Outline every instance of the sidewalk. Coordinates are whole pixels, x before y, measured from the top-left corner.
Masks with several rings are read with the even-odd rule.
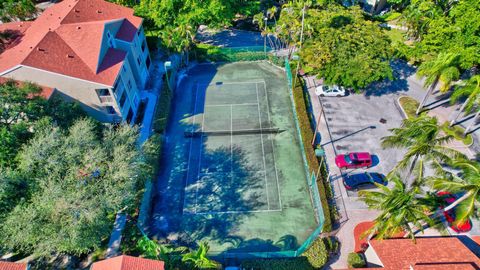
[[[323,146],[326,154],[327,165],[330,173],[330,180],[334,193],[336,206],[340,216],[339,220],[340,226],[332,233],[338,238],[341,243],[340,253],[339,257],[335,258],[335,262],[330,262],[329,269],[344,269],[348,268],[347,261],[348,253],[354,252],[355,241],[353,235],[353,230],[356,224],[365,221],[370,221],[376,218],[378,214],[378,211],[369,210],[363,202],[355,198],[348,197],[346,190],[341,182],[342,178],[340,170],[335,166],[334,159],[336,155],[335,145],[332,140],[326,119],[324,113],[322,113],[322,105],[315,93],[315,87],[318,81],[312,77],[305,77],[306,83],[312,104],[312,108],[316,119],[322,114],[320,119],[319,134],[323,140],[332,142]]]

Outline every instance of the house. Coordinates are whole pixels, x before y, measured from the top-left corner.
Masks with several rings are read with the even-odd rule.
[[[72,101],[78,101],[89,115],[103,122],[134,121],[145,93],[144,88],[148,79],[151,61],[142,25],[143,19],[133,15],[133,10],[125,7],[101,0],[65,0],[47,9],[34,22],[17,22],[0,24],[0,31],[14,37],[0,53],[0,77],[10,78],[19,81],[29,81],[45,87],[55,89],[55,94]]]
[[[118,256],[101,261],[93,263],[90,270],[164,270],[164,261],[153,260],[142,258],[124,255],[121,256]]]
[[[24,263],[20,263],[8,262],[0,261],[0,270],[28,270],[29,268],[28,264]]]
[[[410,239],[403,238],[380,240],[369,240],[369,246],[365,252],[368,267],[373,267],[378,269],[397,270],[428,270],[432,269],[439,270],[476,270],[480,269],[480,259],[468,248],[462,242],[458,237],[423,237],[421,238],[416,238],[416,244]]]

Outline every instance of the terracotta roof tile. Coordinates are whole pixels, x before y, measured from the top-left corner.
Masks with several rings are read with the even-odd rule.
[[[0,270],[26,270],[27,268],[27,264],[22,263],[6,262],[0,262]]]
[[[129,256],[125,255],[116,257],[97,262],[92,265],[91,270],[164,270],[164,262],[162,261],[153,260],[136,257]]]
[[[22,40],[0,54],[0,74],[21,64],[87,80],[97,82],[108,85],[112,85],[118,75],[119,68],[117,65],[120,59],[109,60],[99,63],[100,50],[102,37],[105,23],[120,20],[124,20],[118,35],[123,40],[133,39],[135,31],[141,26],[142,19],[133,15],[134,10],[101,0],[64,0],[48,9],[24,30]],[[45,51],[37,51],[38,47]],[[67,55],[74,56],[67,59]],[[107,65],[113,62],[112,66]],[[117,52],[115,56],[120,56]]]
[[[453,270],[460,269],[468,269],[472,265],[480,268],[480,259],[467,248],[458,238],[452,237],[434,237],[430,238],[417,238],[415,243],[410,239],[399,239],[375,240],[369,241],[371,245],[386,269],[394,269],[398,270],[405,269],[410,269],[410,266],[425,267],[448,265],[454,266],[456,268],[448,268]],[[435,268],[419,268],[422,269],[437,269]]]

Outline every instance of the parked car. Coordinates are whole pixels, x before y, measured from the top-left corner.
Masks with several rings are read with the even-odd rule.
[[[344,177],[343,182],[344,185],[347,190],[353,190],[358,188],[359,186],[367,184],[372,184],[377,183],[383,185],[387,185],[388,182],[384,174],[376,173],[364,172],[366,173],[360,173],[356,174],[348,175]]]
[[[321,85],[316,88],[315,92],[317,96],[320,96],[325,97],[323,96],[332,97],[337,97],[344,96],[346,95],[346,91],[344,87],[339,86],[335,85],[331,86],[325,85]]]
[[[335,158],[335,164],[340,168],[355,168],[370,167],[372,164],[372,157],[370,153],[366,152],[352,152],[354,153],[350,153],[339,155],[338,154]]]
[[[470,219],[465,220],[467,221],[460,222],[456,220],[456,217],[455,208],[443,212],[445,218],[451,229],[458,233],[462,233],[470,231],[472,228],[472,224]],[[437,193],[437,197],[438,196],[442,198],[444,203],[441,205],[440,209],[442,209],[446,207],[452,203],[457,199],[457,197],[449,192],[445,191],[441,191]]]

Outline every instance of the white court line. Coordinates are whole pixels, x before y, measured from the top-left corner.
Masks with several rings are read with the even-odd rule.
[[[201,165],[203,148],[202,143],[203,145],[203,135],[201,135],[200,140],[201,140],[201,144],[199,153],[199,157],[198,168],[196,185],[195,198],[195,213],[197,212],[198,200],[198,193],[200,181]],[[206,110],[203,110],[202,120],[201,129],[202,133],[204,130],[204,121],[205,123]],[[205,98],[206,96],[206,91],[205,93]]]
[[[188,158],[187,169],[186,180],[186,184],[184,188],[184,194],[185,192],[184,201],[184,205],[182,211],[185,212],[185,208],[187,199],[187,190],[189,182],[190,162],[192,149],[193,147],[193,138],[194,137],[190,138],[190,145]],[[193,114],[193,120],[192,125],[195,125],[195,119],[197,103],[198,93],[198,84],[196,85],[195,96],[195,100]]]
[[[230,109],[231,115],[230,119],[231,117],[230,139],[231,157],[231,179],[230,184],[234,183],[233,182],[233,107],[231,104]]]
[[[278,212],[282,212],[282,209],[274,209],[270,210],[255,210],[237,211],[214,211],[198,212],[192,213],[194,212],[187,212],[187,214],[196,215],[205,215],[224,214],[231,214],[250,213],[261,213]]]
[[[261,137],[262,153],[264,169],[266,172],[266,167],[265,152],[264,150],[263,135],[261,131],[260,136]],[[265,183],[266,196],[268,208],[270,211],[270,205],[268,193],[268,186],[266,173],[264,173]],[[258,103],[257,110],[258,108],[258,114],[260,127],[260,131],[262,129],[261,118],[260,110],[260,106]],[[258,86],[259,85],[255,84],[257,97],[257,102],[259,102],[258,90]]]
[[[280,209],[282,209],[281,193],[279,183],[278,172],[276,164],[275,150],[273,142],[273,139],[270,139],[272,147],[272,153],[274,166],[275,170],[276,180],[278,195],[278,200],[280,205]],[[265,94],[265,97],[267,105],[267,113],[269,122],[271,125],[270,114],[269,112],[270,110],[268,98],[268,95],[265,82],[263,82]]]
[[[243,81],[239,82],[222,82],[221,84],[213,83],[198,83],[199,85],[212,86],[230,85],[237,84],[255,84],[265,82],[263,81]]]
[[[219,107],[236,106],[251,106],[258,105],[258,103],[232,103],[230,104],[218,104],[204,105],[204,107]]]

